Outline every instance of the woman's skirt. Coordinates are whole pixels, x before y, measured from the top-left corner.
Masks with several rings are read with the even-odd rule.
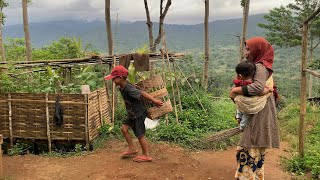
[[[241,180],[264,180],[264,162],[265,158],[266,148],[252,148],[248,149],[241,147],[237,146],[237,152],[236,156],[237,160],[237,170],[235,174],[235,178]]]

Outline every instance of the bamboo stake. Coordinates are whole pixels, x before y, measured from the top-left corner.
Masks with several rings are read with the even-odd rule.
[[[90,113],[88,106],[88,95],[84,95],[85,111],[85,130],[86,138],[85,136],[86,142],[86,148],[88,152],[90,150],[89,143],[90,134],[88,133],[90,133],[89,130],[89,117],[87,117],[91,114]]]
[[[207,111],[204,107],[196,93],[192,87],[190,83],[185,75],[177,63],[177,66],[181,73],[184,77],[185,78],[187,83],[194,94],[199,102],[199,103],[205,112],[207,112]]]
[[[163,47],[159,50],[161,51],[162,61],[161,60],[162,64],[162,70],[164,71],[162,71],[164,87],[166,87],[166,82],[165,69],[165,65],[164,52]],[[165,114],[166,126],[170,125],[169,124],[169,121],[168,114]],[[169,99],[170,101],[170,96]],[[169,94],[168,95],[169,97]]]
[[[170,62],[169,59],[168,52],[166,44],[165,32],[163,30],[162,41],[162,42],[164,49],[166,57],[166,60],[168,61],[166,61],[169,72],[171,72]],[[177,107],[176,103],[175,92],[174,85],[171,79],[170,78],[170,83],[172,88],[173,98],[174,107],[175,111],[176,123],[179,123],[178,116]]]
[[[9,92],[8,96],[8,100],[9,112],[9,125],[10,141],[10,146],[12,149],[13,145],[13,138],[12,123],[12,104],[10,100],[11,100],[11,95]]]
[[[299,131],[299,154],[302,158],[304,155],[304,150],[305,132],[305,122],[306,110],[306,106],[307,88],[307,80],[306,73],[304,70],[307,66],[307,53],[308,33],[308,24],[304,22],[303,27],[302,47],[301,67],[301,74],[300,93],[300,112]]]
[[[49,153],[53,152],[52,151],[51,142],[50,127],[49,112],[48,102],[47,104],[48,100],[48,94],[47,92],[45,96],[46,100],[46,116],[47,130],[48,146]]]
[[[180,92],[179,87],[176,76],[176,72],[175,61],[171,62],[173,63],[174,77],[175,75],[174,79],[175,77],[175,82],[177,90],[178,96],[178,98],[179,108],[182,113],[182,106]]]
[[[101,97],[100,99],[101,94],[100,96],[100,92],[98,89],[97,93],[98,99],[99,110],[100,120],[101,126],[104,124],[102,114],[102,110]]]

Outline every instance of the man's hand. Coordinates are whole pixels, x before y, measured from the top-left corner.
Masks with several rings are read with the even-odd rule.
[[[160,100],[156,99],[153,101],[154,104],[158,106],[162,106],[163,104],[164,103]]]

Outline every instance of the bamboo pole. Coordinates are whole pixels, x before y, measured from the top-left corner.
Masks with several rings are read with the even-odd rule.
[[[88,106],[88,95],[86,95],[84,96],[85,110],[85,130],[86,138],[85,136],[86,142],[86,147],[87,151],[90,151],[89,141],[90,137],[89,126],[89,118],[90,112]]]
[[[304,150],[305,132],[305,124],[306,108],[307,88],[307,80],[306,73],[304,70],[307,66],[307,53],[308,33],[308,24],[304,22],[303,27],[302,47],[301,67],[301,73],[300,92],[300,112],[299,131],[299,154],[302,158],[304,155]]]
[[[7,102],[12,102],[27,103],[33,102],[44,103],[53,104],[56,102],[54,101],[50,101],[36,100],[20,99],[8,99]],[[79,102],[69,101],[61,101],[58,103],[63,104],[81,105],[85,105],[86,103]]]
[[[51,141],[50,126],[49,111],[49,107],[47,101],[48,103],[48,95],[47,92],[45,96],[46,102],[46,118],[47,128],[48,148],[50,154],[52,151]]]
[[[13,137],[12,122],[12,104],[10,100],[11,99],[11,95],[9,92],[8,96],[8,100],[9,116],[9,126],[10,142],[10,146],[12,149],[13,145]]]
[[[42,60],[24,61],[19,61],[7,62],[9,61],[4,62],[0,62],[0,64],[36,64],[43,63],[47,65],[51,63],[76,63],[92,61],[98,61],[98,60],[103,62],[107,61],[111,61],[109,62],[112,63],[114,56],[115,56],[117,61],[119,61],[119,57],[115,55],[102,55],[103,56],[97,57],[88,57],[80,58],[68,59]],[[150,59],[150,61],[154,62],[158,62],[162,60],[161,57],[162,56],[161,53],[149,53]],[[177,59],[182,58],[186,55],[182,53],[169,53],[170,58]]]
[[[317,72],[309,69],[303,69],[303,71],[312,75],[316,77],[320,78],[320,73]]]
[[[173,67],[175,82],[177,90],[178,96],[179,109],[182,113],[182,106],[180,92],[179,87],[176,76],[176,72],[175,61],[171,62],[173,63]]]
[[[169,62],[168,50],[166,44],[166,39],[165,34],[163,31],[162,39],[164,50],[165,52],[167,65],[169,72],[171,72],[170,61]],[[171,88],[172,86],[173,99],[174,109],[175,111],[176,123],[179,123],[177,108],[176,102],[175,91],[174,84],[172,80],[170,78]]]
[[[101,126],[104,124],[102,114],[102,110],[101,97],[100,98],[101,94],[99,90],[97,92],[98,99],[99,111],[99,113]]]
[[[178,64],[177,66],[181,73],[184,77],[185,78],[187,83],[192,91],[196,97],[199,103],[204,111],[207,112],[207,111],[204,107],[198,96],[191,85],[187,78],[179,66]]]
[[[90,138],[89,123],[89,119],[90,113],[89,108],[88,95],[86,95],[88,94],[84,95],[84,100],[85,106],[84,104],[85,110],[85,126],[86,138],[85,136],[86,140],[86,147],[87,151],[90,151]]]
[[[163,47],[159,50],[161,51],[162,61],[161,60],[162,64],[162,71],[163,79],[164,87],[166,87],[166,82],[165,69],[165,65],[164,52]],[[168,114],[165,114],[165,116],[166,126],[170,125],[169,124],[169,121]],[[169,94],[168,95],[169,97]],[[170,97],[169,98],[170,100]]]

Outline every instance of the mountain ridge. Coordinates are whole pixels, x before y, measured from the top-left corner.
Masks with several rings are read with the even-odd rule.
[[[62,37],[80,37],[83,41],[83,43],[90,43],[99,51],[105,51],[107,46],[106,26],[104,21],[92,21],[70,20],[65,20],[61,21],[55,21],[31,23],[29,25],[32,46],[37,48],[45,46],[49,44],[53,41],[56,41]],[[202,48],[204,43],[204,27],[203,22],[199,24],[190,25],[174,24],[165,24],[165,29],[167,36],[167,41],[168,45],[171,49],[178,50],[195,49]],[[128,22],[124,21],[119,23],[116,28],[113,21],[113,25],[112,30],[114,34],[116,29],[116,47],[115,51],[120,53],[129,51],[142,46],[148,43],[148,29],[145,21]],[[237,43],[238,40],[236,35],[241,34],[242,22],[242,18],[236,18],[238,19],[217,20],[209,23],[209,34],[210,44],[217,45],[232,43]],[[263,18],[264,14],[258,14],[249,16],[248,29],[248,37],[258,35],[264,35],[264,31],[257,26],[258,23],[266,23]],[[24,38],[23,25],[18,25],[3,26],[4,39],[9,38]],[[153,23],[154,33],[158,33],[158,23]]]

